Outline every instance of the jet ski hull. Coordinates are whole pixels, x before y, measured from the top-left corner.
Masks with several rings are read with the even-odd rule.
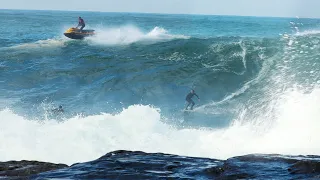
[[[80,33],[80,30],[75,28],[70,28],[63,34],[67,37],[71,39],[82,39],[89,36],[93,36],[95,34],[94,31],[95,30],[82,30]]]

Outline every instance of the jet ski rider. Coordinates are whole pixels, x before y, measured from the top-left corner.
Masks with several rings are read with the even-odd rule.
[[[76,27],[77,29],[80,25],[81,26],[80,31],[81,33],[82,31],[82,30],[85,26],[85,22],[84,21],[80,16],[79,18],[79,22],[77,27]]]

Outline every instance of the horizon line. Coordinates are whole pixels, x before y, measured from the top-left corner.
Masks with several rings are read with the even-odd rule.
[[[28,11],[49,11],[76,12],[81,12],[106,13],[120,13],[139,14],[150,14],[169,15],[190,15],[209,16],[229,16],[248,17],[267,18],[286,18],[305,19],[320,19],[320,17],[304,17],[294,16],[296,17],[290,16],[276,16],[256,15],[246,15],[226,14],[215,14],[195,13],[175,13],[155,12],[137,12],[133,11],[129,12],[121,11],[111,11],[91,10],[73,10],[53,9],[20,9],[18,8],[16,9],[0,8],[0,10],[10,10],[15,11],[13,10]]]

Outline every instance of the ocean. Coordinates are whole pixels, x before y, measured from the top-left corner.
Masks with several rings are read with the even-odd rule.
[[[69,164],[89,161],[100,157],[109,152],[117,150],[143,151],[149,153],[165,153],[187,156],[221,159],[255,153],[272,153],[290,155],[318,155],[320,151],[320,59],[320,19],[192,15],[88,12],[6,10],[0,10],[0,161],[19,160],[34,160]],[[94,29],[97,35],[81,40],[72,40],[63,35],[64,30],[77,25],[78,16],[82,17],[86,23],[85,29]],[[184,112],[186,96],[193,88],[201,99],[193,98],[196,104],[194,111]],[[51,110],[60,105],[64,108],[64,113],[55,113]]]

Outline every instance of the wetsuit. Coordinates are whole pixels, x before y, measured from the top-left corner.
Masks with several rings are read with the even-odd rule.
[[[62,108],[62,106],[58,106],[60,107],[52,110],[54,113],[63,113],[64,111]]]
[[[194,100],[193,102],[192,98],[194,95],[199,99],[198,95],[197,94],[193,92],[194,93],[190,92],[186,97],[186,100],[188,103],[186,107],[186,111],[188,107],[191,103],[192,104],[190,109],[192,110],[194,105],[195,105]]]
[[[81,18],[80,17],[78,26],[81,26],[80,31],[85,27],[85,23],[83,19]]]

